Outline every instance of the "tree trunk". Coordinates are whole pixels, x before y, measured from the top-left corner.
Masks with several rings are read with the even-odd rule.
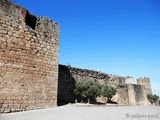
[[[110,96],[108,99],[108,103],[111,103],[112,102]]]

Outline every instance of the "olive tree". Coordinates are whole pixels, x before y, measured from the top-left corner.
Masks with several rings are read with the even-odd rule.
[[[114,87],[110,86],[105,86],[103,87],[102,96],[103,96],[108,98],[108,102],[111,102],[112,97],[116,94],[116,89]]]
[[[159,100],[159,96],[158,96],[154,94],[155,95],[149,94],[148,93],[147,98],[150,102],[152,104],[157,101]]]
[[[98,81],[94,80],[83,80],[81,81],[76,84],[75,91],[76,96],[78,96],[82,98],[86,98],[90,103],[92,103],[96,101],[96,97],[100,96],[101,94],[102,86]]]

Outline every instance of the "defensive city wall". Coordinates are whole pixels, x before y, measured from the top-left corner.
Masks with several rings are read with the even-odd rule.
[[[65,104],[75,102],[74,89],[75,85],[78,81],[85,80],[96,80],[103,85],[114,86],[117,90],[117,94],[114,96],[113,101],[118,103],[120,105],[148,105],[147,94],[152,92],[149,78],[140,78],[136,81],[138,81],[138,85],[134,82],[134,78],[130,77],[125,77],[108,74],[92,70],[77,68],[69,66],[61,65],[59,65],[59,69],[58,86],[58,104]],[[96,99],[100,101],[101,102],[106,102],[106,100],[105,99],[101,97]]]
[[[12,112],[28,110],[44,108],[49,108],[57,106],[57,97],[58,63],[59,39],[59,25],[55,22],[45,17],[38,17],[32,14],[26,9],[16,4],[12,3],[7,0],[0,0],[0,112]]]
[[[112,75],[92,70],[82,69],[58,64],[59,44],[59,25],[55,22],[45,17],[38,17],[30,13],[27,9],[20,6],[7,0],[0,0],[0,113],[16,112],[21,111],[32,110],[46,108],[51,108],[62,104],[71,103],[75,102],[74,89],[75,85],[78,81],[85,80],[98,80],[101,84],[113,86],[117,89],[117,93],[113,99],[113,100],[119,104],[128,105],[144,105],[148,104],[147,99],[145,95],[152,92],[149,78],[142,78],[138,79],[138,84],[134,84],[134,79],[131,77],[124,77]],[[106,98],[96,98],[100,101],[105,102]]]

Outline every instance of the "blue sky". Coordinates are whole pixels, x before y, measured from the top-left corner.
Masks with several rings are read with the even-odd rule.
[[[31,12],[37,16],[46,16],[54,20],[59,23],[61,27],[60,38],[60,45],[59,64],[69,64],[75,67],[90,69],[118,75],[123,76],[133,76],[135,79],[139,77],[150,77],[154,93],[160,95],[160,30],[160,0],[82,0],[48,0],[32,1],[16,0],[12,0],[15,2],[27,8]]]

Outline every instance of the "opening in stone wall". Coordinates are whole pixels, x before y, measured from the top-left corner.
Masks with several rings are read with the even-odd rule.
[[[36,24],[37,19],[36,16],[35,16],[31,14],[27,11],[23,11],[22,14],[22,15],[24,19],[24,21],[29,28],[35,30]]]

